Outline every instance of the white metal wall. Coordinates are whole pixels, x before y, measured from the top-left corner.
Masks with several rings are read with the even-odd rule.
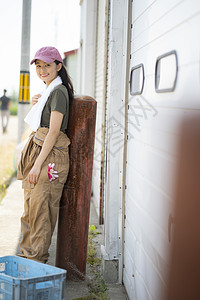
[[[81,4],[81,13],[80,36],[80,47],[78,50],[78,60],[79,70],[78,74],[77,93],[78,94],[86,95],[94,97],[95,70],[95,60],[96,38],[96,26],[97,4],[97,0],[84,0],[80,2]]]
[[[99,203],[100,196],[101,176],[101,165],[103,158],[102,156],[103,152],[104,142],[103,131],[104,130],[103,126],[104,122],[105,106],[106,72],[107,63],[106,65],[107,56],[107,36],[106,19],[107,15],[106,11],[107,9],[106,4],[107,0],[99,0],[97,3],[97,30],[96,37],[97,35],[96,46],[96,54],[95,77],[95,99],[97,102],[97,117],[96,122],[95,145],[94,153],[93,170],[93,198],[97,213],[99,214],[100,207],[100,201]]]
[[[71,78],[73,83],[73,87],[76,94],[77,94],[78,87],[77,82],[78,80],[77,75],[78,65],[77,67],[78,61],[77,53],[73,53],[75,54],[72,54],[67,57],[66,66],[68,73]]]
[[[127,166],[127,186],[125,204],[125,233],[124,256],[124,269],[123,280],[129,296],[131,300],[160,300],[165,292],[167,284],[167,274],[170,244],[168,238],[168,223],[170,212],[173,216],[173,200],[174,182],[177,154],[177,146],[179,135],[179,123],[187,114],[200,114],[200,88],[199,67],[200,41],[199,37],[200,27],[200,0],[136,0],[133,2],[132,17],[133,23],[131,49],[131,68],[142,63],[144,67],[145,80],[142,95],[129,96],[128,125]],[[175,91],[159,93],[155,92],[155,65],[158,57],[173,50],[177,51],[178,73]],[[168,71],[161,75],[165,77],[171,72],[170,65]]]

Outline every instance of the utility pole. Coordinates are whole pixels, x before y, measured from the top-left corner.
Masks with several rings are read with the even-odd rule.
[[[24,122],[24,119],[29,110],[30,98],[30,73],[29,69],[30,59],[30,40],[31,18],[31,1],[33,0],[23,0],[22,23],[22,27],[21,50],[21,54],[20,77],[20,87],[19,91],[18,112],[18,143],[22,142],[21,141],[22,134],[23,134],[26,128],[26,126]]]

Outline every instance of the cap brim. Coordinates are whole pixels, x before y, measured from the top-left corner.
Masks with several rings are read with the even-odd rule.
[[[38,59],[47,63],[51,63],[55,60],[45,57],[41,56],[39,57],[35,57],[32,61],[31,59],[30,65],[31,65]]]
[[[37,59],[33,59],[32,61],[31,59],[30,65],[32,65],[35,61]]]

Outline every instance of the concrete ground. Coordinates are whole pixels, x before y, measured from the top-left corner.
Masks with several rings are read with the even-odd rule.
[[[20,230],[20,218],[23,212],[23,191],[21,187],[21,182],[16,180],[14,177],[7,191],[6,195],[0,205],[0,256],[15,255],[19,252],[19,243],[21,235]],[[67,281],[65,288],[65,300],[70,300],[82,297],[85,297],[89,295],[88,283],[90,280],[90,266],[87,265],[86,278],[84,281]],[[99,256],[100,251],[100,247],[103,242],[103,227],[98,225],[98,219],[92,202],[91,200],[90,219],[90,224],[95,225],[100,233],[95,238],[95,247]],[[109,299],[118,300],[123,300],[128,299],[126,292],[123,285],[117,284],[107,284],[108,289],[107,294]],[[50,251],[49,264],[55,266],[56,248],[56,235],[57,231],[55,230],[52,240]],[[4,143],[8,139],[9,141],[9,135],[3,137]],[[17,119],[11,123],[13,124],[17,122]],[[2,142],[1,135],[0,137],[0,145]],[[13,130],[9,130],[10,133],[13,134]]]

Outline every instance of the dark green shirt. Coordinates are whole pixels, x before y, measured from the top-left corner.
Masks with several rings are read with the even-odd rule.
[[[69,113],[69,97],[67,89],[63,84],[56,86],[49,96],[45,105],[42,114],[40,127],[49,127],[50,120],[50,116],[52,111],[57,111],[63,114],[63,120],[61,126],[60,131],[65,132],[66,128],[67,129]]]

